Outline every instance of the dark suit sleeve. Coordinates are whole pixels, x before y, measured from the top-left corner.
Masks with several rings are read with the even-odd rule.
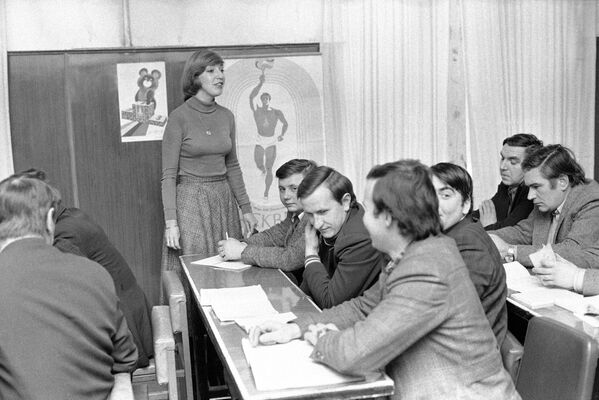
[[[368,281],[374,282],[383,262],[383,255],[373,248],[370,239],[361,233],[346,236],[344,245],[337,255],[338,261],[336,269],[332,277],[329,277],[325,267],[321,262],[311,262],[306,267],[303,277],[302,287],[307,290],[316,303],[322,308],[329,308],[361,294],[366,288]]]
[[[55,238],[53,245],[57,248],[64,253],[68,253],[76,255],[87,258],[85,254],[80,250],[78,246],[74,244],[71,240],[64,238]]]

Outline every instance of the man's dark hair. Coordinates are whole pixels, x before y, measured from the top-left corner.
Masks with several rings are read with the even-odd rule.
[[[578,164],[572,151],[569,149],[559,144],[553,144],[537,148],[529,154],[526,157],[522,163],[522,169],[526,172],[539,167],[542,176],[553,182],[562,175],[566,175],[572,187],[587,182],[583,168]]]
[[[455,164],[445,162],[434,165],[430,167],[432,174],[447,185],[448,185],[462,195],[463,202],[470,200],[471,202],[469,212],[472,212],[473,204],[472,205],[473,188],[472,179],[467,170]]]
[[[60,192],[40,179],[15,174],[0,182],[0,241],[12,238],[17,238],[29,235],[39,235],[46,238],[49,234],[47,230],[46,219],[49,210],[56,207],[60,200]]]
[[[356,202],[356,197],[353,190],[353,185],[349,179],[332,168],[325,166],[319,166],[312,169],[304,178],[298,187],[297,193],[298,199],[304,199],[313,193],[320,185],[324,184],[331,192],[333,197],[337,202],[342,203],[342,199],[345,194],[349,194],[351,199],[350,204],[353,206]]]
[[[414,240],[421,240],[441,232],[441,226],[438,211],[438,199],[430,177],[429,169],[417,160],[411,160],[407,159],[375,166],[368,172],[367,179],[377,180],[372,190],[375,216],[384,211],[388,212],[397,223],[401,234]]]
[[[28,169],[14,174],[13,177],[27,177],[37,179],[44,181],[46,180],[46,175],[44,171],[33,168]]]
[[[278,179],[285,179],[295,174],[302,173],[305,177],[312,169],[317,167],[317,165],[314,161],[305,159],[291,159],[285,163],[280,166],[277,170],[275,174]]]
[[[518,133],[503,140],[503,145],[518,147],[543,146],[543,142],[534,135],[526,133]]]

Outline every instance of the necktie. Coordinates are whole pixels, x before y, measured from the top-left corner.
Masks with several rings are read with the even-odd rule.
[[[513,186],[508,188],[508,215],[511,211],[514,203],[514,200],[518,186]]]
[[[547,244],[554,244],[555,242],[556,233],[559,220],[559,212],[558,210],[554,210],[551,214],[552,218],[550,228],[548,234],[547,240]]]

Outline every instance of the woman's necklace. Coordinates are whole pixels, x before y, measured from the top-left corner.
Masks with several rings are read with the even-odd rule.
[[[201,118],[200,117],[199,121],[201,125],[202,129],[205,129],[205,134],[209,136],[213,135],[212,134],[211,130],[205,125]]]

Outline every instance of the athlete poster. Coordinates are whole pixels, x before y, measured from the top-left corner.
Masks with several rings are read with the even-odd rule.
[[[223,94],[217,99],[218,103],[230,109],[235,114],[237,130],[237,153],[254,212],[258,220],[258,229],[263,230],[285,219],[286,211],[279,198],[277,179],[274,173],[282,164],[293,158],[304,158],[313,160],[320,165],[325,163],[325,145],[322,90],[322,61],[320,55],[232,59],[225,60],[225,88]]]

